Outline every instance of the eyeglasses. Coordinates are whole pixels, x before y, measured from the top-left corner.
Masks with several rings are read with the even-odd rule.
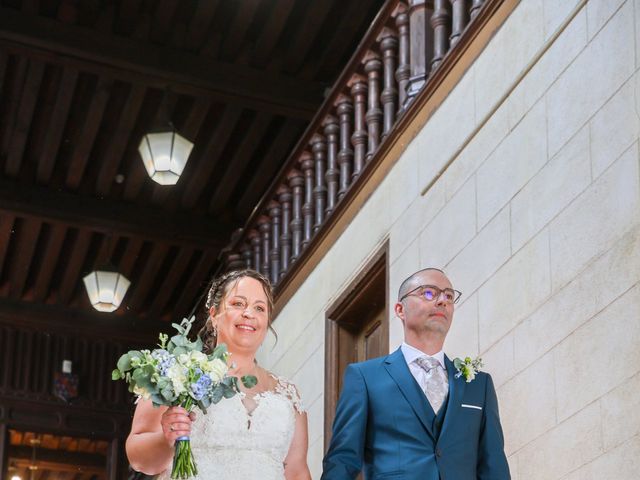
[[[409,296],[419,296],[430,302],[439,299],[442,294],[445,302],[446,303],[457,303],[462,293],[454,289],[448,288],[442,289],[436,286],[430,285],[421,285],[402,296],[399,301],[403,300]]]

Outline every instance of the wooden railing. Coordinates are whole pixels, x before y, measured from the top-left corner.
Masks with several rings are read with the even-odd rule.
[[[373,159],[390,136],[417,96],[449,61],[456,61],[452,55],[486,4],[497,4],[500,0],[412,0],[408,1],[389,0],[381,10],[343,72],[281,170],[243,229],[237,232],[223,253],[222,269],[253,268],[268,276],[277,289],[287,277],[294,274],[295,268],[321,230],[346,200],[364,172],[374,164]]]

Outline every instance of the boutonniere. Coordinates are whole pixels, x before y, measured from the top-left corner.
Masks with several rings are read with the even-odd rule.
[[[483,365],[481,358],[477,358],[473,360],[469,357],[467,357],[463,360],[457,357],[453,361],[454,366],[457,371],[454,378],[464,377],[467,383],[471,382],[475,377],[480,370]]]

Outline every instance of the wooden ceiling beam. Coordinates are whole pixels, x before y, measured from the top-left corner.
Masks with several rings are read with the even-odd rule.
[[[186,245],[202,249],[218,249],[227,243],[232,228],[202,217],[183,212],[169,214],[161,208],[138,207],[129,203],[102,200],[94,197],[88,197],[36,187],[27,188],[14,182],[0,182],[0,212],[26,218],[36,218],[49,223],[65,225],[101,233],[141,238],[177,246]]]
[[[42,17],[32,17],[9,8],[0,8],[0,44],[9,49],[16,49],[22,54],[40,55],[44,61],[73,65],[82,70],[108,75],[115,79],[125,80],[188,95],[216,98],[254,109],[307,119],[312,118],[323,97],[325,85],[296,79],[288,76],[256,69],[247,66],[220,62],[171,48],[161,48],[145,42],[99,33],[92,29],[70,25]]]
[[[116,312],[110,313],[102,313],[92,310],[68,308],[57,305],[13,300],[5,298],[0,298],[0,323],[35,329],[42,331],[69,334],[123,342],[127,344],[146,345],[150,346],[158,341],[158,332],[169,332],[169,325],[155,319],[142,319],[134,315]]]

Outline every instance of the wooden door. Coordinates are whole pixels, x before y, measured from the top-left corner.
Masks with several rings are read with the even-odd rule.
[[[389,331],[387,302],[388,294],[387,265],[387,251],[384,247],[327,312],[326,321],[325,364],[325,423],[324,436],[325,452],[329,445],[335,410],[342,386],[344,372],[348,364],[386,355],[389,349]]]

